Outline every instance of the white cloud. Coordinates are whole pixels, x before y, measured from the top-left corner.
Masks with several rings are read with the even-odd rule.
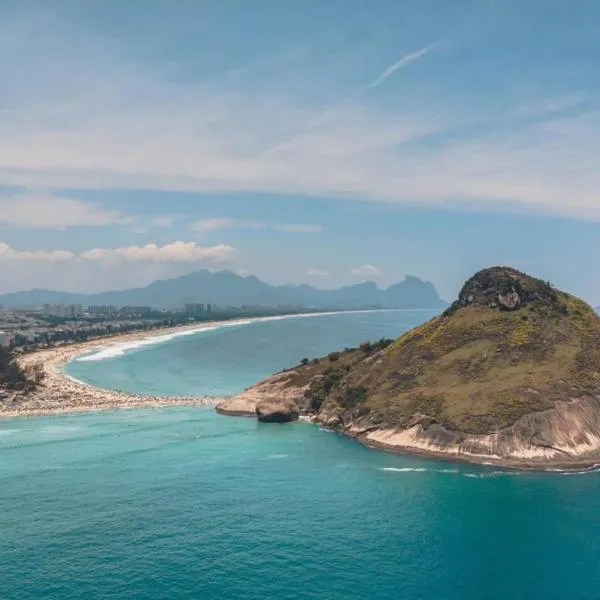
[[[324,229],[318,225],[296,224],[290,224],[226,218],[206,218],[195,221],[190,226],[190,230],[198,232],[203,232],[224,229],[272,229],[282,231],[297,233],[316,233],[320,232]]]
[[[100,263],[109,266],[125,262],[130,263],[146,262],[161,263],[190,263],[221,264],[232,260],[236,256],[236,251],[233,247],[223,244],[207,247],[202,247],[193,242],[186,242],[179,241],[161,246],[151,243],[141,246],[132,246],[109,249],[97,248],[85,251],[79,254],[64,250],[40,251],[24,251],[16,250],[5,243],[0,243],[0,262],[19,261],[53,263],[76,262],[86,262]]]
[[[264,223],[248,220],[243,220],[228,218],[204,218],[196,221],[190,224],[190,228],[192,231],[201,232],[225,229],[244,228],[249,229],[264,228]]]
[[[500,208],[600,220],[600,115],[589,100],[579,103],[578,92],[549,88],[548,101],[539,100],[545,84],[520,86],[517,81],[498,80],[493,102],[483,101],[477,86],[466,86],[452,77],[415,77],[426,58],[438,69],[457,68],[465,48],[444,43],[444,52],[434,52],[435,44],[410,52],[384,69],[373,68],[371,76],[362,68],[377,52],[339,58],[339,71],[312,63],[286,88],[293,72],[262,72],[261,85],[225,85],[216,78],[196,81],[177,78],[160,61],[139,65],[108,38],[97,38],[40,18],[38,22],[4,20],[0,25],[0,78],[5,92],[0,100],[0,179],[4,185],[58,189],[147,189],[193,191],[245,190],[342,196],[347,198],[433,206],[441,204],[479,210]],[[85,209],[70,203],[71,210],[50,211],[45,217],[10,203],[0,223],[39,228],[41,221],[59,229],[68,226],[63,220],[86,224],[117,222],[124,217],[87,204]],[[488,56],[483,46],[469,57],[483,74]],[[359,73],[353,80],[343,76],[347,71]],[[558,70],[553,79],[560,82],[563,71]],[[323,84],[314,95],[315,82]],[[529,90],[538,90],[533,101]]]
[[[311,277],[327,277],[329,276],[329,272],[325,270],[319,269],[311,269],[307,271],[307,275]]]
[[[90,261],[107,263],[128,262],[196,262],[215,264],[226,262],[232,259],[236,252],[234,248],[224,244],[208,247],[202,247],[193,242],[186,242],[178,241],[162,246],[152,243],[141,246],[131,246],[112,249],[93,249],[80,254],[81,259]]]
[[[276,223],[272,224],[267,225],[272,228],[277,230],[295,233],[318,233],[323,231],[323,227],[318,225],[287,224],[279,224]]]
[[[103,226],[115,224],[124,224],[131,222],[131,218],[126,217],[117,211],[104,209],[93,203],[81,201],[67,196],[53,194],[45,192],[25,192],[13,194],[0,195],[0,225],[14,227],[32,229],[55,229],[60,230],[78,226]]]
[[[0,242],[0,262],[13,261],[22,261],[48,263],[61,263],[68,262],[75,260],[76,256],[72,252],[63,250],[43,251],[19,251],[14,249],[5,243]]]
[[[378,268],[370,264],[366,264],[362,266],[357,268],[351,269],[351,274],[358,276],[378,276],[382,274],[382,273]]]

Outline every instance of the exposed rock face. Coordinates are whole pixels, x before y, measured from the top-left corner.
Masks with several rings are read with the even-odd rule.
[[[458,300],[447,310],[452,311],[462,306],[479,306],[504,310],[517,310],[524,307],[533,302],[548,304],[555,302],[557,298],[557,292],[547,283],[508,267],[494,267],[479,272],[467,281],[460,292]]]
[[[481,271],[466,282],[457,300],[445,313],[391,341],[386,340],[335,353],[278,375],[245,392],[255,400],[281,400],[280,391],[297,403],[303,413],[312,412],[314,420],[329,428],[381,448],[504,465],[542,467],[579,467],[600,462],[600,318],[586,303],[539,280],[504,266]]]
[[[257,403],[264,400],[269,400],[274,402],[291,401],[303,408],[306,404],[306,400],[304,397],[305,388],[301,386],[288,386],[289,379],[295,374],[295,371],[287,371],[285,372],[276,374],[265,379],[235,397],[227,399],[218,404],[216,408],[217,412],[233,416],[242,416],[257,417]]]
[[[516,291],[512,291],[505,295],[498,294],[498,303],[500,307],[506,310],[515,310],[521,307],[521,300],[519,295]]]
[[[446,429],[442,424],[419,422],[407,428],[382,427],[371,423],[366,419],[345,424],[337,414],[320,413],[315,419],[327,427],[359,439],[368,445],[390,450],[423,453],[429,455],[478,462],[488,462],[508,466],[579,468],[600,462],[600,397],[588,397],[565,402],[558,402],[555,408],[525,415],[513,425],[485,435],[470,434]]]
[[[258,402],[256,406],[256,414],[259,421],[271,423],[285,423],[298,420],[299,416],[299,409],[295,402],[289,399],[277,400],[270,399]]]

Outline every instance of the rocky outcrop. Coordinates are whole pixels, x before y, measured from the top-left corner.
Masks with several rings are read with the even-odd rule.
[[[291,401],[303,409],[307,401],[304,397],[305,387],[289,386],[289,378],[294,375],[295,371],[289,370],[266,378],[242,393],[234,397],[222,401],[216,407],[217,412],[232,416],[242,416],[257,417],[257,404],[263,401],[284,402]]]
[[[558,402],[555,408],[523,416],[513,425],[488,435],[466,434],[448,429],[437,423],[419,422],[408,428],[388,427],[374,424],[367,418],[345,423],[337,413],[324,413],[317,415],[314,420],[335,431],[358,439],[367,445],[394,451],[425,454],[437,457],[476,462],[488,462],[503,466],[515,466],[537,468],[584,468],[600,463],[600,397],[577,398],[569,402]]]
[[[540,280],[506,267],[495,267],[477,273],[465,283],[456,302],[442,314],[397,338],[329,354],[321,359],[309,361],[266,380],[231,401],[230,408],[242,399],[256,409],[257,402],[293,399],[304,414],[311,413],[314,421],[345,435],[354,437],[371,446],[468,461],[545,468],[579,468],[600,462],[600,317],[584,302]]]
[[[297,405],[293,400],[287,399],[268,399],[257,402],[256,409],[256,415],[259,421],[269,423],[288,423],[299,419],[299,409]]]
[[[477,306],[509,311],[518,310],[533,302],[549,305],[557,300],[557,291],[548,283],[530,276],[508,267],[493,267],[478,272],[465,283],[459,294],[459,299],[447,310],[450,314],[461,307],[470,306]]]

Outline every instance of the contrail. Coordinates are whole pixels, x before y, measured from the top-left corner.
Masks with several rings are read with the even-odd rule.
[[[422,57],[428,54],[443,42],[440,40],[403,56],[389,66],[375,79],[371,82],[363,86],[345,98],[333,105],[329,107],[312,119],[304,130],[296,134],[284,142],[267,150],[259,155],[259,158],[265,156],[275,153],[292,145],[295,141],[311,131],[319,128],[323,125],[341,108],[347,104],[358,99],[371,90],[381,85],[392,75],[399,70]]]
[[[376,79],[359,90],[353,97],[361,96],[368,91],[382,84],[394,73],[405,66],[426,55],[438,46],[441,42],[436,42],[414,52],[407,54],[385,69]]]

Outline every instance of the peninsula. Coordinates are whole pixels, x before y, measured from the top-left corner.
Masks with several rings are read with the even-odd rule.
[[[299,414],[309,415],[314,422],[378,448],[455,460],[534,468],[584,468],[600,462],[600,318],[584,301],[556,289],[550,284],[508,267],[494,267],[477,273],[465,283],[456,301],[441,315],[394,340],[383,340],[311,360],[305,359],[302,364],[268,378],[238,396],[218,404],[219,413],[235,415],[256,415],[263,421],[291,421]]]

